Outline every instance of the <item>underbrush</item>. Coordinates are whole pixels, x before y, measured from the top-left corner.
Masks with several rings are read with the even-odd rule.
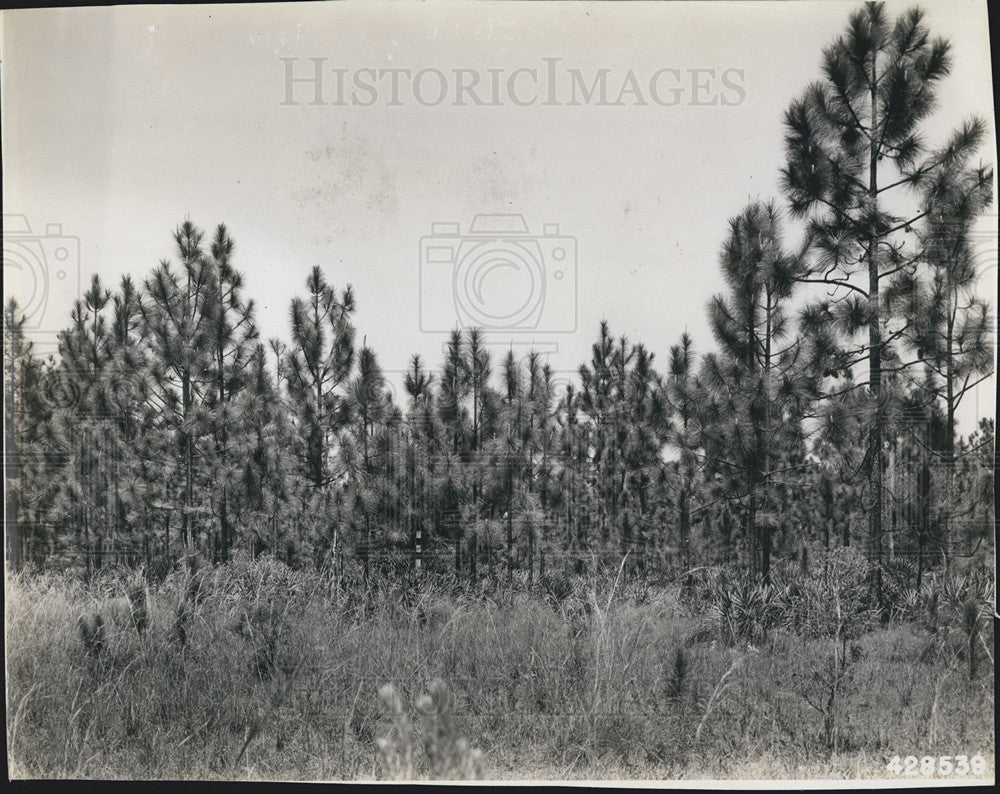
[[[477,588],[371,580],[365,588],[340,575],[294,572],[274,559],[240,556],[220,567],[187,561],[154,586],[136,572],[108,571],[87,585],[57,574],[7,577],[8,760],[14,777],[336,779],[415,778],[723,778],[886,777],[885,765],[893,755],[983,755],[993,767],[993,677],[991,624],[977,610],[993,596],[970,578],[941,585],[936,602],[918,592],[887,621],[869,611],[863,589],[867,573],[855,559],[836,559],[813,577],[778,571],[768,588],[709,572],[685,587],[622,582],[618,576],[544,583],[530,594],[521,587],[481,583]]]

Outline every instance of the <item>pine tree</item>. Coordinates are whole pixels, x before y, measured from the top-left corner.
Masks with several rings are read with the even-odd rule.
[[[569,555],[577,572],[582,571],[582,558],[587,548],[588,542],[585,520],[587,509],[583,476],[586,464],[585,426],[580,423],[578,394],[573,384],[568,384],[555,413],[556,428],[554,429],[557,464],[555,475],[558,484],[559,502],[562,509],[563,533],[563,551]]]
[[[395,510],[387,503],[387,490],[395,485],[391,468],[395,461],[389,424],[394,424],[395,413],[382,371],[373,350],[364,344],[357,355],[357,373],[347,386],[344,408],[348,419],[347,432],[350,442],[341,444],[349,477],[350,503],[358,510],[362,538],[359,544],[367,575],[369,568],[369,560],[375,540],[373,532],[379,524],[384,530],[396,519]]]
[[[59,334],[59,363],[57,374],[66,383],[74,384],[75,398],[71,404],[59,405],[53,413],[52,427],[57,448],[67,456],[66,465],[57,481],[57,494],[51,517],[62,523],[74,526],[82,536],[81,544],[87,575],[102,564],[104,557],[114,546],[112,504],[109,494],[114,492],[111,482],[119,449],[110,417],[106,379],[112,354],[112,339],[106,309],[111,305],[111,293],[102,286],[98,276],[94,274],[89,289],[74,304],[71,314],[71,326]]]
[[[243,277],[232,265],[234,242],[224,224],[219,224],[210,247],[211,270],[207,290],[207,328],[204,340],[207,347],[207,386],[205,398],[207,433],[212,439],[215,475],[214,501],[219,523],[213,551],[217,559],[226,560],[234,543],[233,512],[238,517],[244,501],[240,489],[240,466],[250,441],[243,432],[242,414],[251,396],[248,390],[249,372],[258,336],[254,318],[254,303],[243,296]]]
[[[434,406],[433,376],[424,370],[420,357],[415,354],[411,359],[410,366],[404,378],[404,386],[409,398],[409,408],[407,418],[407,512],[410,528],[410,536],[414,554],[414,568],[417,575],[423,571],[424,551],[433,541],[431,530],[434,525],[436,504],[432,491],[434,472],[433,462],[440,436],[437,426],[437,417]]]
[[[784,250],[779,213],[774,205],[758,203],[750,204],[741,214],[730,220],[730,231],[719,260],[730,295],[716,295],[708,306],[712,330],[720,349],[719,357],[709,356],[706,363],[706,382],[714,387],[719,405],[714,457],[739,473],[745,504],[745,537],[750,545],[752,566],[765,582],[769,580],[772,537],[778,514],[770,498],[771,470],[778,468],[777,448],[790,439],[786,431],[794,427],[794,417],[788,407],[796,395],[796,371],[799,345],[795,342],[779,348],[790,332],[785,305],[792,292],[798,272],[798,261]]]
[[[447,439],[447,446],[442,455],[442,465],[438,471],[439,480],[438,491],[441,502],[441,516],[448,528],[454,547],[454,563],[456,575],[462,571],[462,543],[464,539],[464,528],[462,522],[462,508],[465,503],[465,481],[462,458],[468,452],[470,435],[468,409],[466,402],[471,390],[466,359],[464,355],[461,332],[456,329],[450,334],[441,373],[438,380],[437,411]]]
[[[104,392],[103,402],[107,407],[113,427],[114,462],[113,489],[113,535],[128,537],[134,554],[134,542],[140,535],[148,565],[152,560],[156,522],[150,514],[150,504],[156,494],[156,481],[150,459],[157,453],[151,430],[154,417],[148,406],[148,397],[150,388],[148,359],[143,340],[140,293],[129,276],[125,276],[112,297],[113,305],[110,352],[106,373],[102,381]]]
[[[503,495],[502,518],[505,524],[506,544],[506,564],[509,578],[513,576],[515,536],[514,532],[515,514],[520,501],[519,496],[522,490],[523,462],[523,428],[525,421],[523,373],[511,349],[503,360],[502,371],[503,388],[501,395],[501,429],[495,454],[499,457],[498,486]]]
[[[205,500],[200,497],[214,482],[205,445],[205,404],[211,387],[209,346],[212,312],[212,266],[202,250],[203,232],[186,219],[173,233],[181,268],[178,274],[167,260],[162,261],[145,283],[141,308],[151,367],[150,399],[170,446],[162,450],[162,457],[176,459],[181,476],[176,506],[181,513],[181,544],[190,549],[200,548],[199,528],[207,530],[209,518]]]
[[[4,413],[6,470],[5,475],[6,533],[6,552],[8,562],[14,570],[20,570],[27,561],[39,562],[48,549],[46,525],[48,487],[50,479],[55,476],[54,457],[46,452],[46,432],[52,409],[42,397],[45,372],[43,362],[34,355],[33,344],[25,335],[26,317],[14,298],[10,298],[4,307]]]
[[[933,111],[937,85],[950,71],[949,43],[931,38],[919,9],[911,9],[892,23],[882,4],[870,3],[851,15],[846,33],[823,51],[823,80],[812,84],[785,114],[787,164],[781,175],[793,214],[808,218],[812,244],[810,272],[803,280],[835,287],[844,292],[840,325],[849,337],[866,330],[866,339],[858,345],[852,361],[868,363],[867,391],[869,396],[865,468],[868,485],[869,553],[877,568],[876,589],[881,601],[883,493],[882,487],[886,400],[882,387],[883,366],[896,360],[893,344],[903,332],[891,323],[884,302],[883,280],[914,265],[913,253],[907,253],[900,236],[924,215],[918,212],[900,217],[889,210],[895,194],[915,186],[938,165],[935,156],[920,161],[924,152],[918,125]]]
[[[289,552],[289,543],[293,544],[286,512],[294,508],[293,485],[295,461],[289,452],[294,436],[288,413],[280,399],[279,387],[268,369],[266,348],[259,342],[254,345],[250,359],[246,385],[247,397],[241,417],[249,448],[242,464],[241,490],[245,497],[245,520],[249,523],[248,532],[253,539],[249,548],[255,553],[268,549],[289,564],[294,564],[294,554]]]
[[[653,520],[654,503],[650,498],[650,490],[661,477],[663,465],[661,454],[668,435],[669,406],[659,377],[652,365],[653,356],[640,344],[634,345],[624,336],[616,340],[612,337],[606,321],[601,326],[598,341],[593,345],[591,363],[580,368],[582,386],[580,406],[593,424],[591,467],[603,543],[616,540],[620,557],[631,554],[629,566],[641,565]],[[636,550],[641,561],[636,562]]]
[[[333,442],[346,426],[348,417],[344,409],[344,392],[354,364],[354,329],[351,320],[355,307],[353,292],[349,286],[338,296],[317,265],[306,279],[308,298],[293,298],[290,310],[291,338],[283,363],[283,374],[297,431],[297,451],[303,483],[299,511],[308,525],[306,530],[315,560],[325,559],[328,548],[331,552],[337,544],[340,518],[333,516],[335,494],[332,487],[341,475]]]
[[[699,388],[695,374],[695,358],[692,338],[685,331],[679,343],[671,347],[668,377],[666,384],[667,398],[674,414],[671,430],[670,442],[679,450],[676,510],[680,564],[684,571],[691,568],[691,550],[692,504],[699,451],[701,447],[700,431]]]
[[[600,541],[603,545],[610,541],[612,519],[609,506],[613,501],[614,486],[614,398],[612,380],[612,360],[614,353],[614,344],[607,321],[601,321],[598,341],[592,347],[591,363],[580,366],[581,390],[580,408],[593,424],[593,430],[590,481],[595,494]]]
[[[463,518],[474,528],[469,539],[470,576],[474,582],[477,576],[478,547],[483,496],[483,468],[484,457],[482,447],[484,437],[489,435],[491,428],[484,426],[486,417],[493,409],[493,394],[489,387],[489,380],[491,373],[491,362],[488,349],[484,346],[481,328],[468,329],[465,348],[465,359],[462,368],[466,376],[471,404],[471,429],[468,452],[470,472],[470,502]]]
[[[956,413],[966,394],[993,373],[992,313],[988,302],[976,296],[977,266],[971,240],[973,224],[992,203],[993,169],[967,165],[973,151],[985,138],[985,125],[976,119],[965,126],[935,159],[940,163],[924,181],[922,189],[926,220],[920,237],[923,244],[922,273],[901,273],[888,290],[887,301],[907,318],[906,342],[926,371],[919,384],[933,401],[941,401],[944,413],[944,437],[938,456],[944,475],[939,491],[938,542],[947,564],[955,467]]]

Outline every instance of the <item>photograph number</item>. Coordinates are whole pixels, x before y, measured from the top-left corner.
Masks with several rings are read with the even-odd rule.
[[[901,757],[897,755],[892,757],[887,766],[887,771],[896,776],[905,776],[914,777],[919,775],[927,777],[937,776],[941,777],[974,775],[979,776],[984,775],[988,767],[985,758],[980,755],[969,757],[965,755],[947,756],[924,756],[919,759],[914,756]]]

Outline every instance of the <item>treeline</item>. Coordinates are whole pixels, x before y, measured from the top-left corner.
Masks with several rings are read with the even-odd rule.
[[[767,581],[774,560],[808,561],[834,546],[864,544],[876,571],[911,580],[955,558],[989,554],[993,524],[993,422],[959,438],[954,417],[964,397],[993,371],[992,310],[976,293],[975,221],[992,204],[993,170],[971,162],[987,136],[984,121],[967,120],[940,149],[928,149],[920,132],[951,62],[948,43],[931,37],[917,9],[890,20],[881,4],[855,11],[844,34],[824,51],[822,75],[785,112],[785,203],[753,202],[729,222],[719,261],[727,289],[707,305],[716,349],[702,356],[685,333],[662,366],[645,346],[602,326],[576,386],[557,392],[551,369],[537,353],[493,359],[479,330],[454,331],[436,370],[414,355],[405,378],[406,404],[394,405],[375,351],[358,342],[352,288],[336,289],[316,266],[290,308],[289,337],[262,342],[228,229],[220,224],[210,238],[188,220],[174,232],[175,261],[163,261],[139,283],[127,276],[112,291],[95,275],[59,338],[59,357],[39,360],[24,333],[25,319],[12,299],[5,308],[8,554],[13,566],[73,564],[89,572],[109,560],[151,564],[193,551],[224,561],[237,548],[271,553],[294,566],[393,565],[404,571],[453,570],[459,577],[543,577],[623,562],[628,573],[679,574],[701,565],[740,565]],[[787,215],[802,225],[804,242],[791,247],[782,226]]]

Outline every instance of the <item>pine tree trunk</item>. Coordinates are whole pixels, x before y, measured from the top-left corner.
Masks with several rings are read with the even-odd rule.
[[[685,571],[690,569],[689,548],[690,522],[689,495],[688,485],[684,481],[679,497],[679,520],[680,560],[681,568]]]
[[[513,479],[512,470],[508,467],[507,488],[507,556],[508,582],[512,581],[514,553],[513,548]]]
[[[919,592],[922,582],[924,562],[925,535],[918,523],[918,540],[917,561],[916,590]]]
[[[954,392],[955,378],[952,344],[954,329],[954,308],[948,314],[946,373],[946,430],[944,462],[945,466],[945,480],[943,497],[941,501],[944,507],[941,523],[941,550],[944,575],[948,575],[948,553],[950,549],[951,533],[951,515],[954,481],[955,447],[955,416],[956,404]]]
[[[881,401],[881,328],[880,277],[877,254],[878,233],[873,224],[869,234],[867,256],[869,276],[869,386],[873,412],[873,418],[869,441],[868,481],[872,503],[869,514],[869,534],[870,556],[875,568],[875,602],[881,607],[883,599],[882,576],[882,516],[883,506],[882,473],[882,453],[883,423]],[[871,139],[869,157],[869,196],[871,203],[871,212],[876,212],[878,189],[878,146],[876,132],[879,128],[877,116],[877,63],[873,55],[870,92],[871,112]]]
[[[535,541],[533,525],[529,521],[528,530],[528,589],[532,589],[534,578],[534,553]]]
[[[761,579],[764,584],[770,584],[771,555],[772,527],[769,520],[762,523],[761,528]]]
[[[489,537],[487,535],[485,553],[487,565],[487,577],[490,582],[492,582],[494,573],[493,564],[493,545]]]
[[[969,644],[968,648],[969,664],[969,679],[971,682],[975,678],[977,666],[977,650],[976,641],[978,638],[979,629],[978,622],[978,616],[974,616],[969,632]]]
[[[924,560],[924,550],[926,541],[930,534],[929,517],[930,471],[929,465],[926,460],[922,462],[917,484],[918,526],[919,536],[918,573],[918,589],[920,576],[922,572]]]
[[[832,507],[832,500],[828,500],[824,491],[825,513],[826,513],[824,522],[823,520],[824,543],[824,549],[829,552],[830,544],[830,534],[831,524],[834,519]]]
[[[475,584],[477,577],[477,536],[474,531],[469,540],[470,577],[471,582]]]
[[[183,545],[187,548],[192,548],[194,544],[193,530],[190,525],[190,509],[193,503],[193,441],[189,431],[183,430],[183,442],[185,461],[185,484],[182,517],[182,533]],[[193,397],[189,375],[185,372],[182,383],[182,404],[183,410],[182,421],[186,422],[189,416]]]
[[[764,389],[763,427],[758,426],[756,433],[757,451],[759,474],[765,506],[770,508],[773,516],[773,505],[768,504],[770,463],[768,451],[768,443],[771,438],[771,421],[772,407],[770,403],[771,353],[772,337],[772,314],[773,310],[770,289],[766,289],[765,310],[765,348],[762,373]],[[761,579],[764,584],[769,584],[770,580],[772,519],[768,515],[759,530],[761,541]]]

